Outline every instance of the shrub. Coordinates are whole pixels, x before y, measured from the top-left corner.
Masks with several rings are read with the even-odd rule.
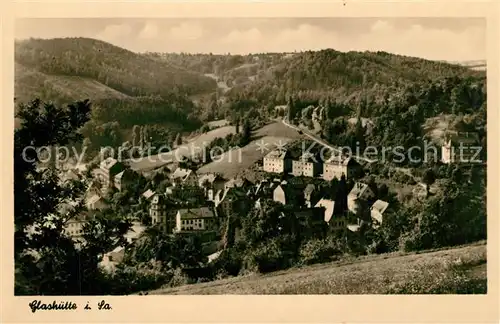
[[[242,258],[243,253],[233,248],[229,248],[231,249],[224,250],[217,259],[213,262],[211,266],[215,274],[223,273],[227,276],[237,276],[240,271],[242,267],[243,261],[243,256]]]
[[[287,268],[290,264],[290,259],[286,258],[277,239],[274,239],[262,244],[248,253],[244,260],[244,267],[249,270],[253,271],[257,271],[261,273],[265,273],[279,270]]]
[[[339,249],[329,240],[325,239],[321,240],[317,239],[312,239],[303,244],[300,249],[300,263],[305,264],[310,264],[326,262],[332,261],[333,257],[341,253]]]
[[[181,268],[176,268],[172,273],[172,277],[170,280],[169,284],[171,287],[175,287],[189,284],[193,283],[191,279],[186,275],[183,272]]]

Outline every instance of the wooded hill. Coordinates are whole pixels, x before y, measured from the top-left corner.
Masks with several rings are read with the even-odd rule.
[[[139,96],[158,95],[167,97],[172,93],[192,94],[201,93],[214,90],[216,85],[213,80],[171,65],[165,62],[161,62],[102,41],[86,38],[59,38],[57,39],[33,39],[16,42],[15,51],[15,59],[16,63],[49,75],[70,76],[75,76],[92,79],[129,96]]]
[[[60,104],[65,104],[77,100],[90,99],[94,107],[91,122],[86,129],[90,132],[100,133],[98,128],[106,128],[106,123],[114,122],[113,129],[128,130],[135,124],[142,125],[154,124],[167,125],[174,131],[189,131],[201,126],[188,95],[215,91],[216,87],[215,81],[198,73],[189,71],[127,50],[102,41],[86,38],[59,38],[57,39],[32,39],[15,42],[15,93],[16,103],[26,103],[35,98]],[[119,143],[123,138],[117,136],[112,142]]]

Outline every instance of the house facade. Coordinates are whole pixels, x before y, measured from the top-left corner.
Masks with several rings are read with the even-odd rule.
[[[87,212],[82,212],[67,221],[65,225],[64,232],[74,240],[74,241],[81,242],[83,241],[83,227],[88,223],[91,218],[90,214]]]
[[[374,227],[377,227],[383,223],[383,216],[387,209],[388,209],[389,205],[388,203],[380,199],[376,201],[375,202],[370,209],[370,213]]]
[[[100,163],[99,167],[94,171],[94,175],[99,181],[101,185],[101,190],[105,195],[109,190],[110,188],[114,186],[114,177],[124,170],[125,170],[125,166],[122,163],[111,157],[108,157]]]
[[[315,160],[313,156],[306,152],[297,160],[292,160],[292,174],[297,177],[297,176],[314,177],[318,176],[321,172],[322,164]]]
[[[151,224],[154,226],[158,226],[163,232],[167,233],[171,233],[175,226],[175,219],[172,210],[170,202],[165,195],[161,194],[155,194],[151,200],[150,206],[149,213],[151,220]]]
[[[182,209],[177,211],[176,218],[176,223],[175,232],[192,232],[207,231],[211,231],[216,229],[216,220],[214,212],[208,207],[199,207],[201,208],[186,209]]]
[[[455,132],[448,134],[445,138],[445,142],[441,149],[441,158],[442,162],[446,164],[455,163],[466,163],[473,162],[474,159],[479,160],[479,153],[478,149],[479,145],[479,139],[477,134],[468,132],[464,133]]]
[[[215,205],[219,214],[225,217],[230,216],[236,214],[245,214],[249,211],[251,204],[249,199],[244,190],[240,188],[229,188],[219,194],[220,196],[216,199]]]
[[[298,207],[302,207],[306,205],[306,202],[304,190],[304,186],[296,186],[289,184],[284,181],[276,187],[273,191],[273,200],[280,203],[284,205],[292,205]]]
[[[359,164],[355,160],[351,158],[341,158],[336,156],[332,157],[325,162],[323,166],[323,180],[330,181],[336,177],[339,181],[343,175],[347,180],[354,177],[359,168]]]
[[[126,169],[118,173],[114,178],[114,185],[116,189],[120,191],[124,190],[131,185],[134,181],[135,177],[135,173],[130,169]]]
[[[210,201],[214,201],[216,193],[220,190],[224,190],[226,180],[218,174],[210,173],[201,175],[198,179],[198,186],[204,190],[206,198]]]
[[[333,230],[338,230],[345,229],[347,225],[347,222],[345,213],[336,213],[335,206],[335,201],[328,199],[322,198],[324,199],[319,200],[314,207],[319,208],[323,208],[324,212],[324,220],[329,226]]]
[[[299,210],[293,212],[296,219],[301,227],[301,235],[309,237],[320,237],[327,233],[326,232],[327,227],[324,221],[324,213],[323,208],[318,208],[315,207],[311,208],[307,208]]]
[[[347,202],[348,208],[352,213],[357,214],[360,210],[366,203],[366,202],[375,198],[375,195],[368,185],[360,182],[357,182],[349,193],[347,197]]]
[[[103,198],[97,194],[89,194],[88,197],[85,202],[88,210],[102,210],[107,209],[108,205],[104,199],[105,198]]]
[[[269,153],[264,157],[263,162],[263,170],[266,172],[271,173],[286,174],[290,172],[292,168],[292,161],[289,153],[285,150],[274,150]]]

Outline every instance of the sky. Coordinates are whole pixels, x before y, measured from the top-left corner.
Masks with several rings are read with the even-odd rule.
[[[203,18],[191,19],[175,18],[143,19],[121,18],[43,18],[17,19],[15,26],[15,39],[31,38],[86,37],[99,39],[136,52],[175,52],[219,54],[223,53],[240,54],[271,52],[288,52],[331,48],[341,51],[383,51],[435,60],[460,61],[486,59],[486,20],[481,18],[342,18],[333,17],[329,18]]]

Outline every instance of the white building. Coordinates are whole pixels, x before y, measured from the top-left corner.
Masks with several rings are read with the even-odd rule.
[[[177,168],[173,173],[170,178],[174,185],[178,184],[180,185],[195,186],[199,183],[197,183],[197,178],[196,174],[193,170],[181,168]]]
[[[352,212],[356,214],[358,212],[359,204],[360,202],[364,202],[371,199],[375,198],[375,195],[368,185],[357,181],[351,191],[348,195],[348,209]]]
[[[293,160],[292,165],[292,175],[297,176],[314,177],[320,174],[321,168],[321,163],[318,162],[311,153],[306,152],[297,160]]]
[[[372,206],[370,210],[371,217],[373,222],[375,223],[375,227],[383,223],[383,215],[384,213],[387,209],[389,205],[388,203],[382,200],[377,200]]]
[[[171,233],[173,228],[174,224],[173,216],[168,207],[168,200],[166,196],[161,194],[155,194],[151,200],[151,203],[149,212],[151,219],[151,224],[155,226],[155,224],[159,226],[160,230],[167,233]]]
[[[278,174],[288,173],[291,169],[291,165],[292,165],[290,157],[287,151],[283,150],[274,150],[269,153],[264,157],[263,162],[263,171],[271,173],[280,173]]]
[[[212,210],[208,207],[199,207],[201,208],[186,209],[182,209],[177,211],[176,218],[176,225],[175,232],[190,232],[205,231],[214,230],[216,224],[215,219],[215,215]]]
[[[332,179],[336,178],[340,180],[343,174],[345,176],[346,180],[353,177],[359,165],[354,159],[350,158],[345,158],[338,156],[333,156],[325,162],[323,166],[323,179],[327,181],[331,181]]]

